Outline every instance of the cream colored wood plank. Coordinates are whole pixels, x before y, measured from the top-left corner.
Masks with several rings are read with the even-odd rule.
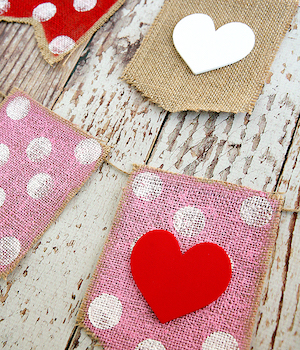
[[[258,321],[259,328],[270,328],[270,324],[274,329],[272,340],[275,349],[296,349],[300,348],[300,343],[299,300],[299,288],[300,280],[299,267],[300,259],[299,251],[300,247],[299,234],[299,220],[296,213],[283,212],[276,245],[276,249],[272,267],[270,273],[270,278],[267,282],[266,291],[261,307],[261,312],[258,316],[259,322]],[[299,150],[300,141],[299,124],[288,157],[280,182],[279,190],[285,193],[285,207],[295,208],[299,206]],[[274,309],[274,300],[278,305],[277,312],[272,312]],[[261,332],[260,343],[263,342],[263,332]]]
[[[144,35],[161,7],[163,1],[149,1],[141,3],[137,0],[132,0],[123,6],[107,24],[97,32],[88,49],[89,53],[86,59],[86,64],[80,65],[71,78],[58,102],[54,107],[55,112],[70,120],[92,134],[99,137],[111,146],[111,154],[115,164],[125,170],[130,172],[132,163],[145,161],[153,143],[156,139],[166,112],[144,98],[133,88],[119,78],[126,64],[131,58],[141,39]]]
[[[55,103],[74,68],[79,59],[81,54],[84,49],[84,45],[80,46],[70,57],[64,66],[64,61],[57,64],[50,66],[43,58],[37,45],[37,42],[34,35],[34,31],[32,27],[24,24],[0,22],[0,91],[6,94],[15,86],[30,94],[33,98],[40,102],[47,107],[51,107]]]
[[[280,281],[282,286],[280,304],[280,309],[277,315],[277,324],[276,333],[274,333],[274,349],[289,350],[300,349],[300,303],[299,305],[300,292],[300,214],[288,212],[283,212],[278,237],[274,262],[272,269],[277,275],[274,279]],[[280,183],[279,190],[286,193],[285,207],[296,208],[300,206],[300,123],[296,131],[294,141],[289,153],[288,159],[283,172]]]
[[[300,348],[299,297],[299,291],[300,277],[299,270],[300,258],[299,251],[300,247],[299,234],[299,220],[296,213],[284,212],[282,214],[275,250],[267,279],[266,280],[253,335],[253,343],[254,348],[261,349],[267,348],[285,350],[292,350]],[[299,125],[290,150],[278,188],[278,191],[285,193],[285,207],[294,208],[299,207],[299,169],[300,165],[299,160],[299,146],[300,142]]]
[[[27,350],[46,349],[64,350],[73,334],[76,316],[80,302],[84,295],[115,214],[122,190],[126,183],[127,176],[105,164],[102,169],[93,174],[78,194],[73,198],[59,218],[44,235],[36,247],[29,252],[16,269],[7,279],[13,283],[4,304],[0,309],[1,344],[6,349],[18,349]],[[160,8],[162,1],[139,2],[135,0],[130,2],[118,11],[108,23],[96,33],[86,52],[87,56],[78,65],[54,111],[63,117],[72,121],[83,128],[109,142],[114,148],[111,153],[113,163],[130,170],[132,161],[140,163],[145,161],[167,113],[149,102],[133,89],[119,79],[121,72]],[[0,281],[0,286],[4,295],[7,287],[5,281]]]

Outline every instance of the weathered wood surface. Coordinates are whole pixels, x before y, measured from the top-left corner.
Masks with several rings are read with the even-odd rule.
[[[299,206],[300,132],[298,123],[300,107],[300,40],[297,27],[300,21],[299,15],[295,19],[280,48],[263,91],[252,115],[220,113],[176,113],[170,114],[150,103],[132,88],[119,79],[122,71],[134,53],[162,5],[163,0],[129,0],[96,34],[87,47],[70,58],[66,65],[49,66],[40,58],[31,27],[0,23],[0,90],[7,93],[13,85],[21,88],[65,118],[106,141],[112,146],[111,161],[129,172],[132,164],[146,162],[151,165],[176,172],[224,180],[262,190],[286,192],[286,207]],[[96,345],[84,331],[75,327],[76,314],[112,222],[121,193],[127,179],[125,175],[107,165],[103,165],[88,181],[34,248],[26,256],[6,281],[1,280],[2,300],[0,307],[0,345],[5,349],[19,349],[92,350]],[[264,289],[253,335],[252,346],[254,350],[285,349],[300,349],[300,317],[299,313],[300,277],[299,269],[300,253],[299,221],[294,213],[283,213],[274,254]]]
[[[50,109],[59,96],[76,64],[77,64],[84,47],[82,44],[68,59],[66,58],[60,63],[50,66],[43,58],[37,45],[33,27],[24,24],[0,22],[0,92],[6,94],[15,86],[30,94],[30,96]]]

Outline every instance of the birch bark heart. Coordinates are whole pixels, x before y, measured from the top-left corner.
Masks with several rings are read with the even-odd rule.
[[[237,22],[232,22],[224,25],[216,31],[212,20],[208,15],[202,14],[192,14],[179,21],[175,27],[173,33],[173,41],[175,48],[194,74],[199,74],[226,66],[234,63],[242,59],[248,55],[254,47],[255,41],[255,34],[249,26],[243,23]]]

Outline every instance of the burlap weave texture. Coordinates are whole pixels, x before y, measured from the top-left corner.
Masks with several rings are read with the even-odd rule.
[[[105,350],[230,350],[249,350],[253,324],[260,296],[264,276],[266,272],[280,218],[281,202],[280,196],[222,182],[200,179],[190,176],[169,173],[156,169],[143,166],[135,168],[124,191],[114,222],[78,316],[78,323],[103,345]],[[164,324],[160,323],[138,289],[133,279],[130,268],[130,257],[133,246],[142,235],[154,229],[167,230],[176,236],[183,254],[194,245],[204,242],[212,242],[222,247],[230,258],[232,266],[232,278],[227,289],[216,301],[197,311]]]
[[[82,130],[78,129],[70,122],[61,118],[36,102],[18,89],[5,99],[0,106],[0,277],[5,276],[14,268],[62,211],[71,198],[75,195],[92,173],[96,169],[106,156],[108,152],[108,147]]]
[[[126,67],[122,76],[124,80],[135,87],[153,102],[171,112],[186,110],[196,111],[200,110],[221,112],[251,112],[264,84],[266,76],[281,42],[297,8],[298,0],[208,0],[204,1],[196,0],[167,0],[135,55]],[[246,24],[255,32],[256,40],[254,48],[249,55],[237,63],[198,75],[194,75],[177,52],[173,44],[172,35],[174,27],[183,17],[195,13],[201,13],[209,15],[213,20],[216,30],[227,23],[234,22],[241,22]]]

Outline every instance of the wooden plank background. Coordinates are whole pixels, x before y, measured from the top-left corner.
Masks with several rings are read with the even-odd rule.
[[[113,146],[110,161],[129,172],[133,163],[143,163],[175,172],[227,181],[261,190],[285,192],[285,207],[298,207],[300,200],[300,130],[299,122],[300,100],[300,40],[298,27],[300,16],[296,16],[278,52],[252,115],[244,114],[193,112],[169,113],[149,102],[119,78],[124,68],[135,52],[163,4],[163,0],[127,0],[122,8],[98,31],[87,45],[79,47],[68,59],[51,67],[43,59],[38,49],[32,28],[26,25],[0,22],[0,90],[7,94],[13,86],[19,87],[47,107]],[[122,190],[128,177],[105,163],[88,181],[42,238],[8,277],[7,281],[0,279],[0,348],[30,350],[44,349],[63,350],[93,350],[96,345],[85,332],[75,326],[77,312],[113,220]],[[300,221],[296,213],[283,212],[274,253],[263,291],[252,339],[252,350],[300,350]]]

